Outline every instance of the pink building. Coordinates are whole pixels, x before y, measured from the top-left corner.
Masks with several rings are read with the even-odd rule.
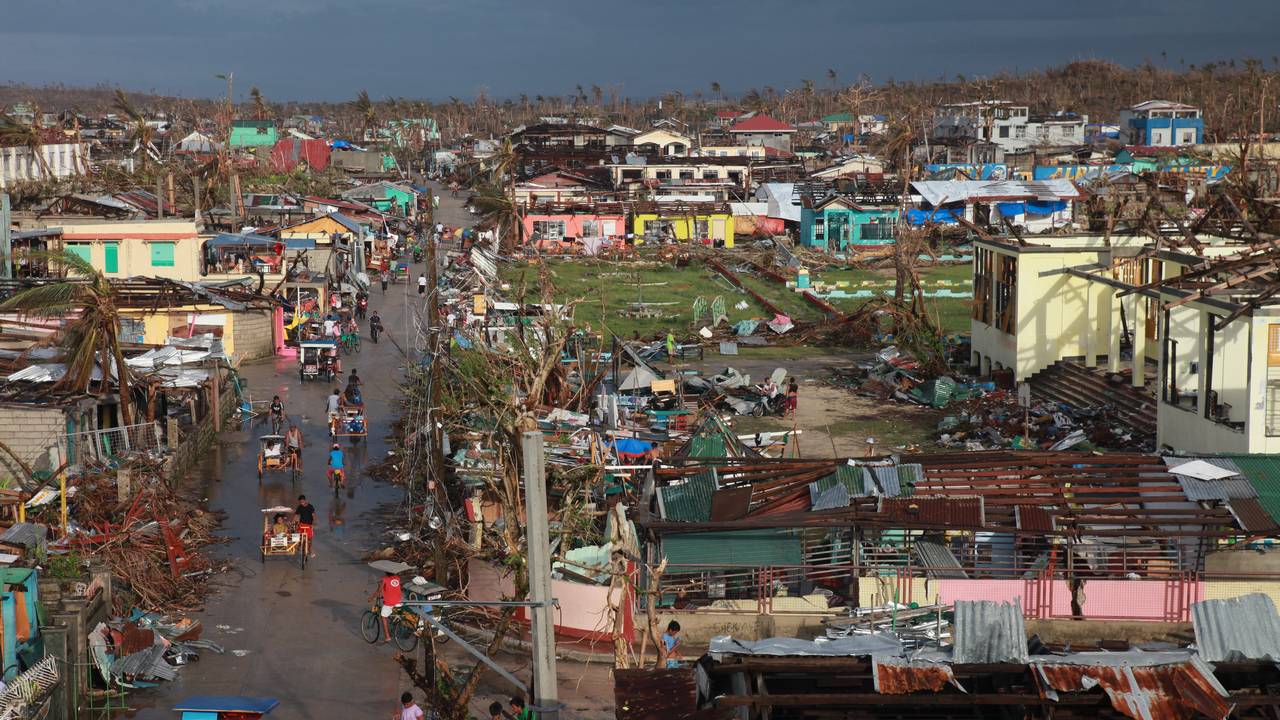
[[[523,218],[525,237],[535,242],[562,241],[570,239],[603,238],[614,240],[625,238],[627,230],[626,216],[622,214],[615,214],[536,212],[527,213]]]

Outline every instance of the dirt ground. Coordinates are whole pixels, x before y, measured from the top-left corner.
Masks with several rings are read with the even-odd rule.
[[[800,384],[796,418],[736,416],[729,422],[738,434],[799,429],[798,446],[788,447],[788,456],[811,457],[859,457],[868,453],[868,438],[874,438],[875,453],[927,451],[933,448],[933,433],[942,412],[905,403],[887,402],[826,384],[833,368],[847,366],[870,357],[870,353],[816,348],[801,349],[791,357],[752,356],[752,348],[742,348],[739,356],[720,356],[711,348],[703,361],[682,365],[711,375],[730,367],[749,375],[753,383],[762,382],[776,368],[783,368]]]

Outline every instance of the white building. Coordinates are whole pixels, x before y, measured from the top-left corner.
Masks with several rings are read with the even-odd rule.
[[[1043,116],[1031,116],[1028,107],[1016,105],[1004,100],[985,100],[941,106],[934,119],[933,136],[938,139],[972,138],[993,143],[1004,153],[1021,153],[1038,146],[1059,146],[1083,144],[1088,116],[1064,112]]]
[[[47,177],[62,178],[83,174],[88,161],[87,147],[77,143],[53,143],[41,146],[40,153],[44,160],[43,166],[29,148],[25,146],[0,147],[0,188],[5,188],[20,182],[41,180]]]

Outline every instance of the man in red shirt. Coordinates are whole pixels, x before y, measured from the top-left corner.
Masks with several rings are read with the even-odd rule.
[[[384,642],[390,642],[389,618],[395,608],[402,604],[402,591],[400,579],[395,573],[386,572],[381,580],[379,585],[369,597],[370,602],[381,595],[381,609],[380,614],[384,636]]]

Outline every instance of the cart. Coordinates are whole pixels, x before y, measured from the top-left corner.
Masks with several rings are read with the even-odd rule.
[[[330,434],[332,438],[345,437],[362,438],[367,436],[367,425],[364,412],[364,405],[345,405],[341,407],[338,415],[332,417],[330,423]]]
[[[195,696],[178,702],[172,710],[181,713],[181,720],[250,720],[267,715],[280,704],[273,698],[262,698],[243,696]]]
[[[314,380],[323,377],[332,382],[335,377],[334,369],[326,363],[326,357],[329,351],[337,347],[336,341],[330,339],[316,340],[304,341],[299,344],[299,372],[301,381]]]
[[[258,476],[261,483],[265,472],[270,471],[291,471],[291,480],[296,483],[300,479],[301,469],[298,465],[298,460],[289,452],[283,435],[273,434],[259,437],[258,466]]]
[[[272,526],[272,519],[277,514],[293,515],[292,508],[278,506],[262,509],[264,526],[260,551],[260,559],[263,564],[268,557],[298,557],[301,569],[305,569],[310,552],[310,537],[293,524],[289,525],[289,531],[281,534],[274,533]]]
[[[408,280],[410,276],[409,262],[403,261],[397,261],[395,264],[393,276],[393,282],[398,282],[402,280]]]

